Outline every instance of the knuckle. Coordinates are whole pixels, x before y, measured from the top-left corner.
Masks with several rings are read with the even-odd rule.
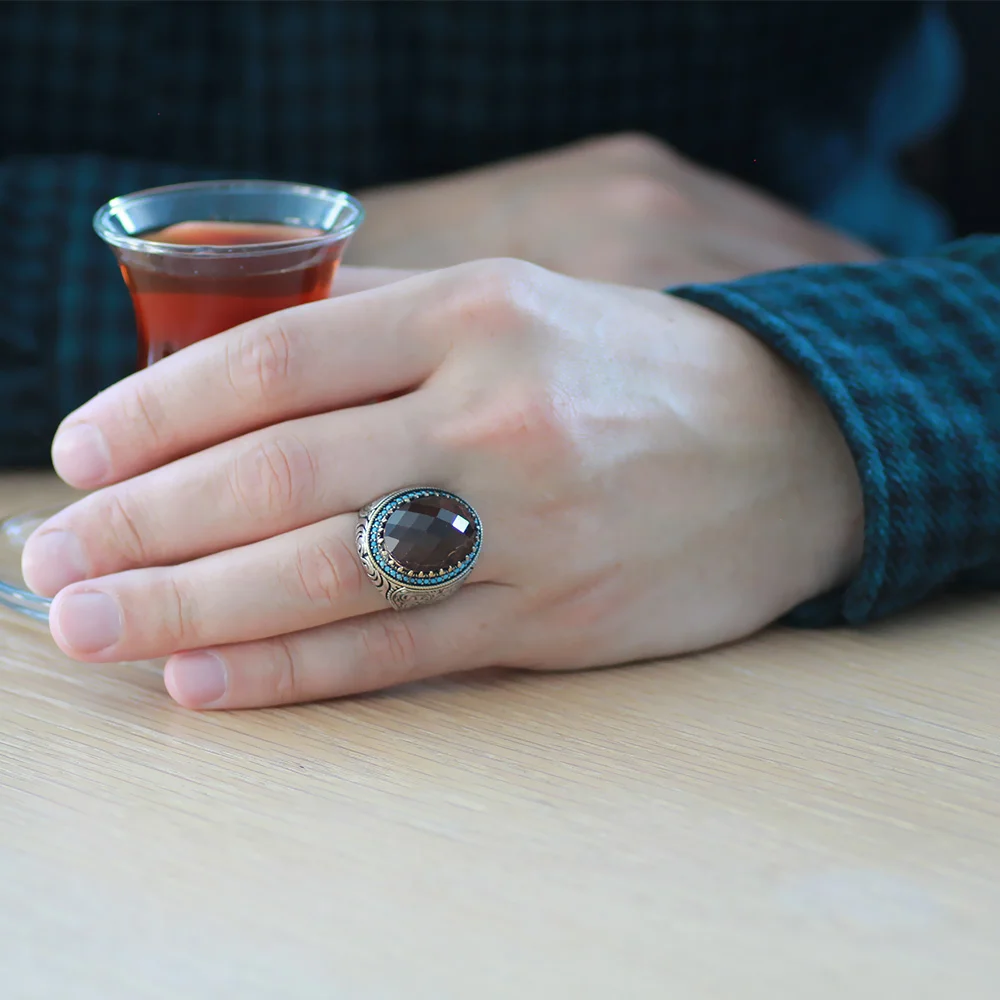
[[[610,179],[605,190],[606,202],[615,210],[629,217],[656,220],[675,217],[685,211],[685,200],[677,189],[664,181],[644,172],[623,172]]]
[[[254,397],[258,400],[282,401],[293,391],[295,379],[293,364],[295,353],[292,335],[281,314],[272,314],[257,321],[242,332],[235,342],[227,342],[225,360],[226,375],[230,388],[238,398]]]
[[[577,449],[571,422],[556,395],[541,383],[508,384],[503,389],[471,403],[451,420],[441,420],[432,428],[433,443],[444,455],[475,456],[477,463],[485,460],[488,464],[500,460],[507,469],[519,469],[528,475],[544,474],[547,479],[566,463]]]
[[[387,682],[398,682],[414,671],[417,665],[418,646],[408,612],[385,612],[374,617],[358,630],[363,669],[372,676],[383,679]]]
[[[200,630],[196,615],[196,603],[188,590],[170,570],[158,574],[150,595],[159,616],[157,621],[158,645],[171,653],[196,647]],[[148,619],[142,623],[147,628]]]
[[[268,658],[266,671],[262,679],[263,704],[280,704],[294,702],[303,696],[300,690],[300,680],[297,669],[295,654],[287,637],[279,636],[272,640],[273,655]]]
[[[484,412],[478,426],[479,444],[489,447],[498,447],[504,451],[516,451],[535,442],[548,442],[561,436],[562,427],[555,403],[550,394],[530,386],[522,386],[497,398],[494,406]]]
[[[461,269],[464,273],[455,284],[443,304],[448,317],[443,326],[469,333],[508,333],[521,327],[526,319],[537,311],[538,285],[547,273],[542,267],[521,260],[501,258],[474,262]]]
[[[124,558],[126,565],[132,567],[150,564],[150,553],[137,515],[133,512],[131,502],[126,495],[116,490],[106,494],[104,502],[103,520],[116,548]]]
[[[167,425],[164,408],[151,381],[143,376],[132,382],[132,390],[125,394],[123,402],[123,414],[126,425],[132,433],[138,432],[146,438],[148,444],[155,446],[161,445],[164,441],[164,429]]]
[[[292,436],[261,438],[237,456],[226,472],[229,488],[239,511],[254,518],[275,518],[304,506],[317,489],[318,469],[313,455],[303,442]]]
[[[672,149],[659,138],[640,130],[615,133],[600,140],[603,151],[621,163],[627,164],[639,169],[661,169],[672,161],[675,157]]]
[[[326,609],[351,600],[361,594],[365,584],[363,570],[354,547],[338,536],[299,547],[293,563],[293,589],[297,597],[304,598],[312,605]]]
[[[297,663],[294,636],[280,635],[250,645],[248,660],[236,657],[236,669],[230,670],[233,689],[230,694],[230,703],[236,707],[258,707],[293,703],[304,699],[306,694],[302,687],[303,677]]]

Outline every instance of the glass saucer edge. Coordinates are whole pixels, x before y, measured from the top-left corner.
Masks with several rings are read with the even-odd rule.
[[[20,571],[21,551],[31,532],[61,508],[48,507],[0,517],[0,607],[15,614],[22,621],[26,619],[47,629],[51,599],[36,594],[27,588]]]
[[[30,591],[15,586],[0,579],[0,606],[47,627],[49,616],[50,599],[39,596]]]

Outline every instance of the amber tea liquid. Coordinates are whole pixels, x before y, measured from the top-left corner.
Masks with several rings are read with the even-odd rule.
[[[142,369],[181,348],[268,313],[328,297],[342,250],[340,242],[317,247],[294,247],[223,262],[190,256],[181,262],[167,255],[121,255],[120,268],[132,297],[139,338],[138,367]],[[181,245],[235,246],[284,242],[322,235],[319,229],[255,222],[188,221],[140,234],[144,240]]]

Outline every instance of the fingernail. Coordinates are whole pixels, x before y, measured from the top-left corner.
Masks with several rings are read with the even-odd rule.
[[[69,584],[87,579],[89,575],[89,565],[82,546],[76,535],[63,529],[34,533],[26,543],[22,556],[22,574],[29,587],[34,591],[45,596],[52,596]]]
[[[184,706],[192,708],[203,708],[217,702],[225,695],[227,688],[227,672],[225,664],[219,656],[208,651],[175,656],[168,662],[165,679],[168,690],[172,697]]]
[[[78,653],[91,654],[106,649],[120,640],[122,632],[122,614],[118,604],[110,595],[100,592],[82,592],[69,595],[53,604],[52,623],[66,645]]]
[[[56,471],[61,478],[71,485],[83,488],[93,487],[105,481],[110,474],[110,453],[103,433],[93,425],[84,423],[71,426],[57,433],[52,446],[52,460]]]

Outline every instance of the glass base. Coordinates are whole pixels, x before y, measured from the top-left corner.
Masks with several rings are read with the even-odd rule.
[[[10,517],[0,522],[0,607],[10,610],[31,621],[47,626],[51,600],[35,594],[25,585],[21,572],[21,556],[25,542],[34,530],[56,513],[59,508],[32,511]]]

